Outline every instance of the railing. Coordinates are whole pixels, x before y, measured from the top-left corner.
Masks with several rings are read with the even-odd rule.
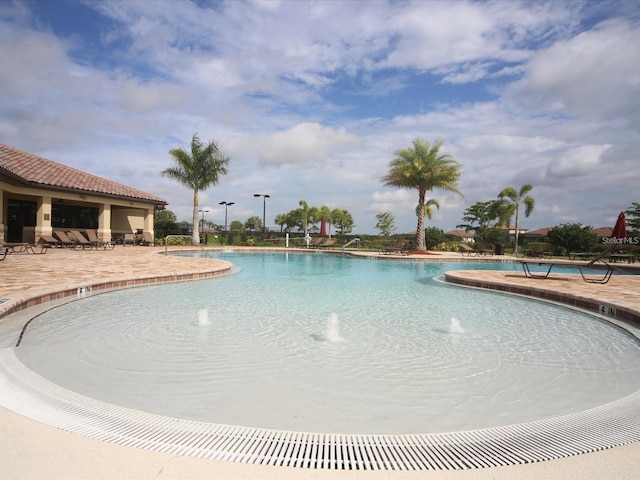
[[[359,238],[355,238],[351,240],[344,245],[343,244],[342,250],[344,251],[346,248],[347,247],[353,243],[360,243],[360,239]]]

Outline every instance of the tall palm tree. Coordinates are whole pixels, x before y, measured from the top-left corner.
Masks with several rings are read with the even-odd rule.
[[[313,224],[314,223],[317,210],[315,207],[309,207],[308,203],[304,200],[300,200],[299,204],[301,208],[299,209],[300,213],[300,220],[301,226],[304,232],[304,236],[307,237],[308,231],[309,223]]]
[[[389,170],[382,180],[386,186],[418,190],[419,197],[416,209],[417,221],[417,230],[415,248],[418,252],[426,250],[424,229],[425,203],[426,192],[435,189],[440,189],[450,191],[462,195],[458,188],[458,183],[461,173],[459,162],[450,155],[439,151],[442,144],[442,140],[437,140],[431,144],[421,139],[414,139],[412,148],[397,149],[394,153],[396,157],[389,163]]]
[[[499,202],[499,224],[508,228],[515,213],[515,239],[514,254],[518,254],[519,224],[519,213],[520,205],[525,204],[525,217],[529,217],[533,210],[535,205],[535,199],[527,194],[534,188],[531,184],[526,184],[521,187],[519,191],[512,187],[506,187],[498,194]]]
[[[162,171],[162,175],[172,179],[193,190],[193,227],[192,242],[196,245],[200,244],[198,222],[198,193],[218,183],[220,176],[228,173],[226,167],[230,159],[222,154],[217,143],[213,140],[205,145],[201,142],[196,133],[192,136],[190,153],[181,148],[175,148],[169,152],[176,165]]]

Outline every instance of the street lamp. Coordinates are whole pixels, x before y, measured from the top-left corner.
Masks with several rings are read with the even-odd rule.
[[[218,205],[225,205],[225,217],[224,230],[227,231],[227,210],[228,206],[234,205],[234,202],[229,202],[223,201],[218,203],[220,204]]]
[[[204,229],[205,221],[205,212],[208,212],[212,211],[207,207],[200,210],[198,211],[203,214],[202,215],[200,223],[200,233],[202,234]],[[207,242],[207,236],[208,235],[204,234],[205,240],[205,245]]]
[[[201,221],[200,223],[201,227],[201,231],[204,227],[205,215],[204,216],[205,212],[208,213],[211,211],[208,207],[200,210],[198,211],[201,213],[202,213]]]
[[[258,193],[254,194],[254,197],[263,197],[263,231],[266,232],[266,222],[265,224],[266,218],[266,198],[270,198],[270,195],[266,194],[263,194]]]

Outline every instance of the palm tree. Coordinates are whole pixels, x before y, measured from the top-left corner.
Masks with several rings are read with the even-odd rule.
[[[331,211],[331,222],[336,228],[340,230],[340,234],[344,235],[345,234],[351,233],[354,227],[354,220],[352,215],[349,211],[344,209],[337,208]]]
[[[287,214],[277,214],[275,218],[275,224],[276,224],[280,226],[280,232],[282,233],[284,229],[284,226],[287,222]]]
[[[417,222],[416,243],[414,248],[418,251],[426,251],[424,228],[425,204],[426,192],[435,189],[440,189],[450,191],[462,195],[457,186],[461,173],[459,162],[450,155],[439,151],[442,144],[442,140],[437,140],[432,144],[421,139],[414,139],[412,148],[398,149],[393,153],[397,156],[389,164],[390,169],[382,179],[386,186],[392,186],[400,188],[417,189],[419,194],[418,203],[416,208]]]
[[[320,222],[324,221],[328,226],[328,236],[331,237],[331,211],[329,207],[325,205],[324,205],[317,210],[317,214],[316,216],[318,221]]]
[[[535,200],[531,196],[527,195],[534,187],[530,184],[526,184],[521,187],[519,191],[512,187],[506,187],[498,194],[499,202],[499,221],[500,225],[508,227],[514,214],[515,214],[515,239],[514,254],[518,254],[519,224],[519,209],[521,204],[525,204],[525,216],[529,217],[533,210],[535,205]]]
[[[427,217],[430,221],[432,218],[433,211],[431,207],[434,206],[439,210],[440,206],[438,201],[435,199],[430,199],[425,202],[425,203],[423,211],[423,215]],[[419,215],[419,212],[416,212],[416,215]]]
[[[177,165],[163,170],[162,175],[170,178],[193,190],[193,227],[192,242],[196,245],[200,244],[198,222],[198,193],[218,183],[220,176],[227,174],[226,166],[230,159],[224,156],[220,151],[217,143],[213,140],[204,145],[195,133],[191,141],[191,154],[181,148],[172,149],[169,153]]]
[[[301,227],[304,232],[304,236],[306,237],[308,233],[308,228],[310,223],[313,224],[316,222],[317,208],[315,207],[309,207],[308,203],[304,200],[300,200],[298,204],[302,207],[299,209],[300,217],[300,221]]]

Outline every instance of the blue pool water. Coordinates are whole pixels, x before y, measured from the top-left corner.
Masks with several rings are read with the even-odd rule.
[[[56,383],[89,396],[120,405],[166,415],[220,423],[286,430],[343,433],[428,433],[474,429],[524,422],[575,412],[615,400],[640,388],[640,344],[634,336],[607,322],[581,312],[513,296],[446,285],[434,280],[448,270],[473,269],[518,269],[516,264],[449,263],[372,260],[327,254],[268,254],[218,253],[214,257],[229,260],[241,270],[224,278],[132,289],[97,295],[53,309],[33,320],[16,354],[26,365]]]

